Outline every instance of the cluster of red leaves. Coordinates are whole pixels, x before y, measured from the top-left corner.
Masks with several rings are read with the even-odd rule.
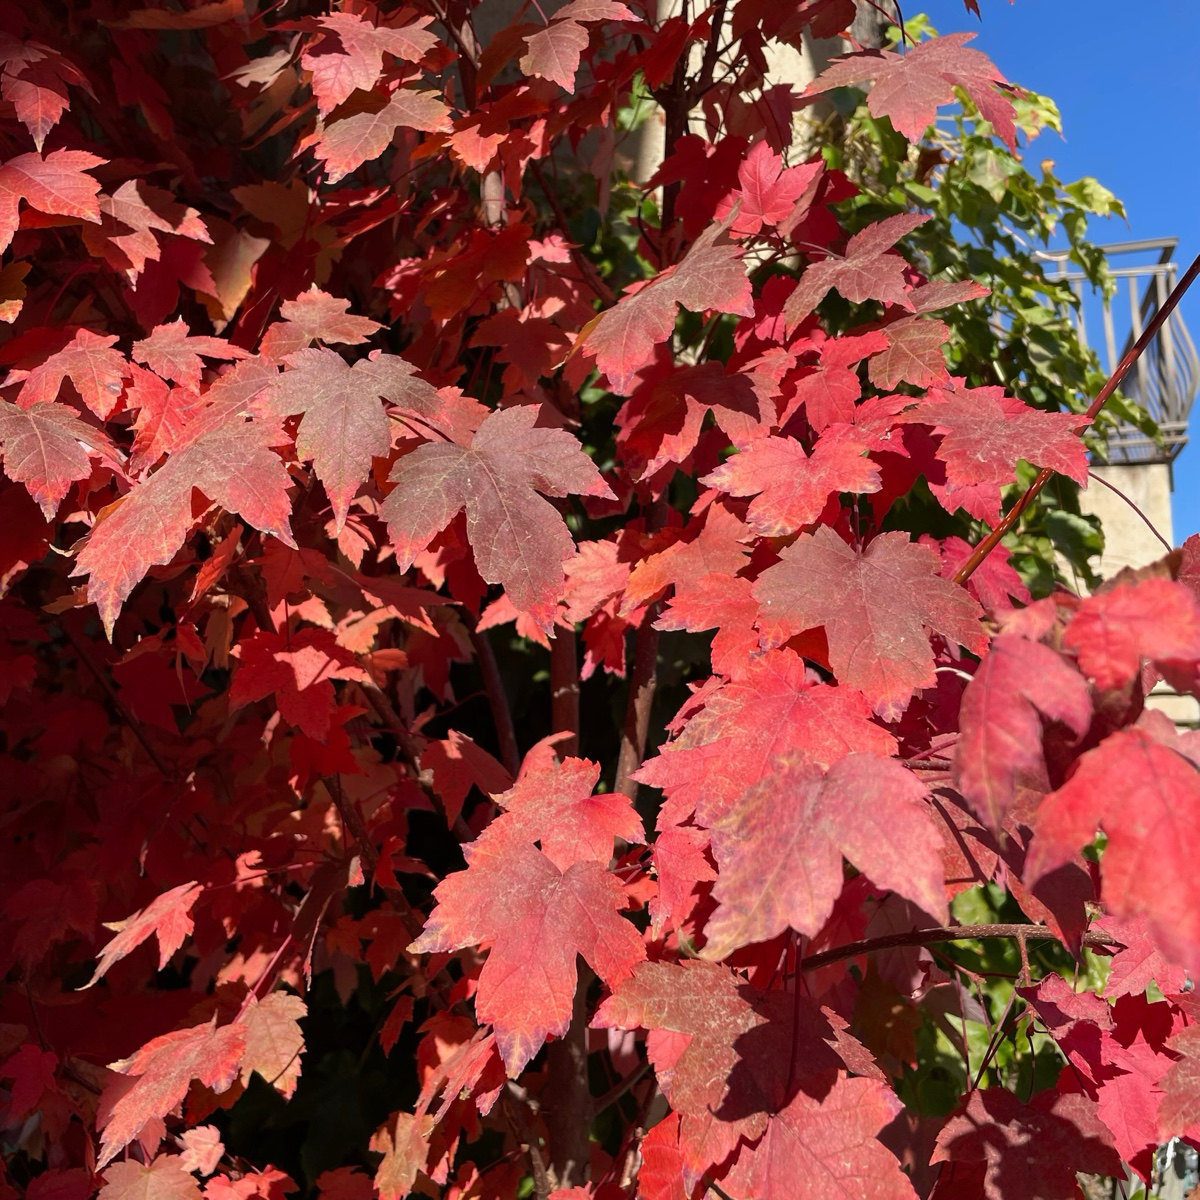
[[[793,1196],[801,1179],[828,1196],[1069,1197],[1076,1172],[1146,1171],[1159,1138],[1200,1133],[1200,1054],[1185,973],[1200,968],[1200,882],[1188,859],[1200,832],[1200,745],[1142,706],[1157,677],[1194,690],[1200,663],[1195,547],[1091,597],[1031,598],[998,556],[958,587],[964,541],[909,537],[888,515],[920,477],[946,511],[993,523],[1019,460],[1086,479],[1077,421],[948,376],[936,311],[979,297],[975,284],[925,280],[895,247],[923,218],[894,216],[847,236],[829,207],[853,188],[819,159],[787,166],[792,116],[808,99],[764,77],[764,45],[838,33],[854,13],[847,0],[772,6],[748,0],[658,22],[652,4],[575,0],[539,23],[515,21],[481,41],[466,2],[256,8],[243,0],[154,5],[0,5],[1,311],[0,696],[4,717],[0,1122],[13,1169],[1,1192],[41,1200],[275,1200],[297,1186],[282,1170],[226,1152],[219,1124],[257,1074],[287,1099],[301,1080],[306,985],[326,969],[352,992],[356,965],[398,981],[377,1038],[387,1054],[413,1022],[412,1105],[390,1116],[355,1160],[315,1181],[322,1197],[514,1197],[530,1170],[540,1196],[561,1173],[547,1041],[574,1033],[639,1099],[614,1146],[593,1142],[588,1185],[560,1195],[685,1200],[713,1183],[735,1200]],[[1023,989],[1023,1003],[1064,1055],[1059,1083],[1026,1099],[975,1086],[931,1134],[906,1123],[891,1082],[913,1058],[904,1015],[953,989],[933,960],[804,962],[867,935],[944,924],[955,893],[994,880],[1072,953],[1099,932],[1115,950],[1105,998],[1074,992],[1056,975]],[[601,766],[539,742],[519,761],[485,630],[511,621],[524,638],[585,649],[580,673],[625,676],[658,630],[712,631],[711,668],[634,777],[664,793],[652,835],[621,792],[596,792]],[[662,268],[616,297],[569,233],[547,177],[576,149],[608,195],[621,110],[637,80],[695,119],[657,171],[664,217],[639,248]],[[1011,95],[987,58],[950,36],[909,50],[850,54],[810,90],[872,80],[870,110],[913,139],[961,91],[1011,146]],[[476,656],[492,696],[500,761],[456,727],[452,670]],[[592,372],[620,403],[603,472],[581,443],[580,391]],[[444,875],[422,915],[417,816],[461,842],[466,867]],[[680,309],[725,330],[728,353],[679,352]],[[838,336],[818,314],[832,293],[860,317]],[[703,49],[718,32],[733,39],[724,75]],[[686,513],[668,503],[680,473],[697,485]],[[762,274],[753,264],[799,255],[799,270]],[[602,991],[577,997],[579,956]],[[1103,831],[1100,867],[1080,854]]]

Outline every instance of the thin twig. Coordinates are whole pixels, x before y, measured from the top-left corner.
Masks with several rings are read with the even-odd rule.
[[[1150,344],[1187,290],[1200,274],[1200,255],[1198,255],[1134,344],[1125,354],[1085,413],[1081,430],[1091,424],[1141,355]],[[987,537],[978,544],[971,555],[953,576],[955,582],[963,585],[1019,520],[1021,516],[1055,473],[1049,469],[1042,469],[1024,494]]]
[[[595,1100],[593,1104],[593,1111],[597,1114],[620,1099],[635,1086],[651,1070],[649,1061],[644,1061],[603,1095]]]
[[[1173,547],[1132,499],[1110,482],[1089,469],[1088,476],[1113,492],[1131,509],[1135,512],[1169,553]]]

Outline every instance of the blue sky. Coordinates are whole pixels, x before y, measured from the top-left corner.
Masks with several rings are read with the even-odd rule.
[[[1179,237],[1176,259],[1182,270],[1200,250],[1200,0],[1061,0],[979,0],[982,21],[967,13],[961,0],[902,0],[905,18],[924,10],[940,33],[976,30],[974,46],[984,51],[1010,80],[1054,98],[1062,115],[1064,138],[1044,133],[1029,149],[1034,163],[1053,158],[1060,180],[1092,175],[1125,202],[1129,224],[1115,220],[1096,222],[1090,234],[1097,243],[1170,236]],[[1190,442],[1175,463],[1174,532],[1176,542],[1200,530],[1200,412],[1193,410]],[[1200,344],[1200,282],[1183,301],[1182,311],[1194,339]]]

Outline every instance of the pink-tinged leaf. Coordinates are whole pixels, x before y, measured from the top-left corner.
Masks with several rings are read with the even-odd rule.
[[[747,522],[755,534],[766,537],[786,536],[817,520],[830,496],[839,492],[870,493],[880,489],[879,467],[866,455],[867,445],[850,425],[831,429],[818,441],[810,457],[799,443],[792,438],[770,437],[757,440],[700,481],[736,497],[754,496],[747,511]]]
[[[839,1077],[827,1094],[819,1098],[800,1090],[784,1109],[770,1118],[765,1135],[757,1144],[743,1146],[731,1171],[720,1184],[733,1200],[787,1200],[795,1196],[798,1180],[821,1180],[820,1193],[831,1200],[915,1200],[916,1192],[894,1155],[878,1141],[878,1132],[894,1118],[901,1105],[888,1085],[873,1079]]]
[[[1031,602],[1031,597],[1020,576],[1011,565],[1006,554],[1001,549],[987,557],[972,574],[967,583],[968,590],[985,608],[994,612],[1012,611],[1014,602],[1028,606]],[[939,541],[923,534],[920,541],[936,549],[940,559],[940,575],[951,580],[957,571],[972,555],[975,547],[959,537],[949,537]]]
[[[1042,745],[1044,722],[1058,721],[1081,737],[1089,727],[1093,708],[1085,679],[1058,652],[1042,644],[1009,634],[995,638],[963,695],[959,719],[961,732],[954,751],[953,783],[981,819],[997,833],[1022,790],[1042,794],[1050,787]]]
[[[1191,665],[1200,660],[1200,605],[1188,587],[1165,578],[1150,578],[1131,584],[1124,584],[1085,599],[1064,632],[1063,643],[1076,654],[1081,669],[1101,691],[1123,687],[1136,676],[1144,660]]]
[[[980,1178],[975,1190],[989,1200],[1013,1200],[1014,1196],[1034,1200],[1070,1200],[1079,1194],[1076,1172],[1120,1177],[1124,1170],[1109,1133],[1096,1114],[1096,1103],[1080,1093],[1061,1094],[1051,1090],[1037,1093],[1030,1104],[1023,1104],[1013,1093],[1001,1087],[972,1090],[967,1101],[942,1129],[931,1161],[957,1163],[959,1171]]]
[[[180,1164],[184,1170],[207,1176],[215,1171],[225,1153],[225,1148],[218,1130],[214,1125],[202,1125],[186,1131],[179,1137],[183,1145],[180,1157]]]
[[[832,64],[807,88],[810,94],[873,80],[867,109],[876,117],[889,117],[894,127],[912,142],[917,142],[936,117],[936,108],[955,101],[954,88],[963,88],[983,118],[992,124],[998,136],[1015,153],[1015,132],[1012,100],[997,86],[1007,82],[984,53],[964,46],[975,35],[968,33],[955,33],[921,43],[902,54],[887,49],[850,55]]]
[[[556,83],[568,93],[574,92],[575,76],[582,52],[586,49],[590,39],[588,31],[578,22],[571,20],[554,20],[550,25],[530,35],[527,39],[527,50],[520,60],[519,66],[526,75],[539,76]]]
[[[748,579],[712,572],[677,593],[655,623],[655,628],[666,630],[687,630],[694,633],[716,628],[710,650],[713,673],[734,678],[743,676],[752,658],[759,650],[759,634],[754,626],[759,608],[751,593],[752,585]]]
[[[240,1069],[242,1083],[248,1085],[251,1074],[256,1073],[288,1100],[294,1094],[301,1071],[301,1056],[306,1045],[298,1022],[307,1015],[307,1007],[300,997],[276,990],[259,1001],[253,999],[239,1021],[245,1032],[245,1043]]]
[[[1082,484],[1087,480],[1086,452],[1078,433],[1078,415],[1040,411],[1005,393],[1001,387],[962,388],[955,386],[929,392],[924,401],[900,416],[902,422],[928,425],[943,436],[937,456],[946,463],[947,481],[955,486],[1011,482],[1018,459],[1064,474]]]
[[[540,753],[535,750],[529,755],[515,784],[507,791],[492,798],[502,811],[474,842],[463,846],[469,862],[478,852],[501,855],[509,844],[539,844],[542,851],[563,873],[577,862],[593,861],[606,866],[612,857],[614,836],[636,844],[645,840],[642,825],[628,797],[619,793],[593,794],[600,775],[600,766],[592,761],[568,757],[560,763],[552,752]]]
[[[1164,994],[1180,993],[1186,984],[1186,970],[1167,960],[1151,936],[1149,923],[1143,918],[1121,921],[1106,913],[1093,925],[1096,929],[1113,937],[1122,943],[1109,960],[1109,971],[1103,990],[1104,997],[1114,1000],[1126,995],[1140,996],[1153,981]]]
[[[269,361],[281,361],[289,355],[310,346],[313,341],[342,344],[359,344],[384,327],[379,322],[349,313],[350,302],[315,288],[293,300],[285,301],[280,308],[281,320],[269,326],[261,341],[260,355]]]
[[[84,241],[93,255],[101,257],[114,269],[124,272],[134,283],[145,269],[147,261],[160,262],[163,246],[156,234],[172,235],[211,244],[212,239],[198,211],[178,203],[170,193],[139,180],[127,180],[111,194],[99,196],[100,221],[98,225],[84,225],[83,230]]]
[[[780,158],[764,140],[753,146],[738,170],[739,186],[717,205],[714,218],[721,223],[727,220],[737,205],[730,227],[733,234],[756,235],[763,227],[775,227],[792,215],[798,200],[803,196],[824,169],[820,161],[784,169]]]
[[[443,800],[448,823],[452,826],[460,814],[465,800],[472,787],[476,786],[486,795],[507,792],[513,782],[507,770],[492,756],[464,734],[452,729],[446,739],[430,741],[420,755],[420,768],[432,772],[434,787]]]
[[[158,463],[164,454],[172,453],[184,444],[186,431],[203,406],[199,396],[190,389],[170,386],[151,371],[134,366],[130,368],[132,379],[126,389],[125,400],[126,408],[137,413],[134,423],[135,438],[130,454],[130,467],[138,475]]]
[[[134,1079],[133,1084],[110,1085],[118,1097],[109,1109],[103,1129],[98,1167],[104,1167],[151,1120],[164,1117],[184,1099],[194,1079],[218,1093],[227,1090],[236,1078],[245,1044],[245,1029],[240,1023],[217,1028],[214,1022],[162,1035],[149,1041],[129,1059],[110,1064],[111,1068]],[[106,1106],[102,1095],[101,1108]]]
[[[890,251],[898,240],[930,218],[925,214],[900,214],[869,225],[849,239],[844,256],[825,259],[809,264],[784,306],[783,315],[790,330],[811,312],[831,288],[851,302],[860,303],[873,299],[912,310],[913,306],[904,285],[904,273],[908,265],[903,257]]]
[[[192,524],[191,495],[193,487],[228,511],[239,513],[249,524],[291,546],[289,477],[278,456],[267,447],[282,437],[268,426],[236,420],[206,431],[135,488],[93,528],[77,558],[75,574],[88,574],[88,599],[95,604],[110,636],[122,604],[151,566],[169,563],[183,543]]]
[[[432,133],[451,130],[450,111],[437,93],[399,87],[380,109],[359,112],[324,126],[315,143],[316,156],[324,162],[329,185],[335,183],[365,163],[377,159],[387,148],[400,127]]]
[[[874,710],[886,719],[899,718],[916,689],[931,686],[936,680],[928,631],[935,632],[977,654],[986,646],[978,605],[964,590],[937,575],[937,555],[898,532],[879,534],[863,552],[849,546],[828,526],[819,526],[813,535],[805,533],[781,553],[781,561],[761,574],[753,592],[762,607],[760,626],[776,645],[805,630],[823,626],[829,646],[830,664],[841,685],[863,691]]]
[[[651,928],[655,937],[661,936],[664,928],[679,928],[690,910],[695,884],[715,881],[716,873],[705,854],[709,839],[706,831],[692,827],[671,826],[660,831],[654,841],[652,849],[654,866],[658,884],[658,894],[650,900]]]
[[[431,541],[465,507],[468,536],[477,567],[486,582],[502,584],[517,611],[527,613],[549,634],[564,586],[563,563],[574,553],[574,541],[557,509],[537,494],[559,497],[574,494],[613,498],[610,490],[575,438],[563,429],[536,428],[539,406],[523,406],[492,413],[482,424],[468,447],[442,443],[427,443],[398,461],[390,477],[395,487],[380,509],[402,570],[406,570]]]
[[[646,956],[642,939],[633,926],[618,914],[626,901],[619,881],[593,860],[576,862],[564,873],[536,848],[514,843],[498,854],[478,853],[466,870],[448,876],[434,891],[437,903],[420,938],[409,948],[414,952],[447,951],[489,942],[491,948],[479,978],[476,1002],[478,1020],[494,1025],[498,1048],[510,1077],[516,1078],[549,1036],[563,1036],[570,1024],[576,980],[576,954],[581,955],[611,988]]]
[[[913,774],[894,760],[859,754],[847,756],[825,772],[795,754],[776,758],[772,772],[753,786],[712,826],[712,844],[719,870],[713,893],[719,907],[706,926],[705,958],[722,959],[742,946],[768,940],[791,928],[811,939],[825,923],[843,886],[843,855],[878,886],[904,896],[941,921],[948,919],[942,871],[942,839],[931,817],[926,790]]]
[[[635,776],[642,782],[667,791],[669,820],[682,822],[699,804],[705,824],[719,820],[750,786],[771,775],[775,756],[798,751],[815,765],[827,768],[854,751],[889,756],[895,749],[894,738],[872,721],[865,697],[851,689],[820,684],[809,678],[804,661],[790,650],[774,650],[752,662],[743,677],[706,693],[702,709],[690,716],[681,734],[641,767]]]
[[[201,1200],[201,1192],[181,1155],[160,1155],[147,1164],[129,1160],[110,1165],[104,1174],[104,1184],[99,1193],[99,1200]]]
[[[433,1118],[398,1111],[372,1137],[369,1144],[370,1151],[384,1155],[373,1179],[374,1189],[380,1200],[402,1200],[411,1193],[418,1174],[426,1168],[429,1150],[429,1139],[434,1127]]]
[[[317,42],[309,44],[301,55],[301,66],[312,73],[312,86],[320,114],[324,116],[350,97],[354,90],[370,91],[383,74],[383,55],[387,54],[407,62],[417,62],[439,43],[437,37],[426,28],[432,21],[432,17],[423,17],[404,27],[396,28],[375,24],[355,12],[341,11],[315,18],[322,32]]]
[[[1081,757],[1077,769],[1065,785],[1045,798],[1036,814],[1034,839],[1024,876],[1029,884],[1070,860],[1103,828],[1108,840],[1100,866],[1105,906],[1121,919],[1147,918],[1152,935],[1168,957],[1195,972],[1200,966],[1200,878],[1195,869],[1192,850],[1200,833],[1200,774],[1193,763],[1161,743],[1140,727],[1118,731]]]
[[[171,323],[157,326],[149,337],[135,342],[132,348],[132,358],[165,379],[170,380],[194,391],[199,389],[203,365],[201,357],[234,360],[250,357],[248,351],[232,345],[222,338],[192,335],[186,322],[180,318]]]
[[[24,484],[30,495],[39,506],[47,521],[51,521],[72,483],[88,477],[91,471],[89,449],[102,441],[103,435],[89,426],[67,405],[37,402],[25,409],[0,399],[0,453],[5,473],[12,481]]]
[[[887,325],[880,331],[888,340],[888,348],[870,358],[868,372],[870,381],[881,390],[890,391],[903,381],[918,387],[932,386],[948,378],[943,349],[949,339],[949,329],[942,321],[932,318],[904,317]]]
[[[67,346],[53,354],[43,363],[27,372],[11,372],[5,382],[12,383],[24,380],[16,401],[20,407],[29,408],[39,401],[49,403],[56,400],[64,380],[70,380],[90,410],[102,420],[106,420],[119,401],[123,386],[122,381],[131,371],[123,354],[113,348],[118,339],[115,335],[102,336],[80,328]]]
[[[701,233],[680,263],[668,269],[600,315],[578,342],[584,351],[595,356],[597,368],[607,376],[613,390],[619,394],[628,394],[637,373],[652,360],[655,346],[667,340],[674,329],[677,305],[694,312],[713,311],[749,316],[753,313],[751,288],[737,248],[726,240],[720,226],[713,226]]]
[[[97,199],[100,183],[85,173],[103,164],[105,160],[84,151],[59,149],[43,157],[36,153],[21,154],[0,164],[0,251],[7,250],[19,225],[20,201],[42,213],[70,217],[96,222],[100,215]]]
[[[1158,1130],[1162,1140],[1181,1135],[1194,1134],[1195,1128],[1200,1125],[1200,1026],[1193,1024],[1176,1033],[1167,1043],[1168,1047],[1181,1057],[1162,1077],[1161,1084],[1164,1093],[1158,1111]]]
[[[818,434],[832,424],[852,422],[855,418],[857,402],[862,398],[862,385],[853,366],[864,358],[887,349],[888,341],[881,331],[861,335],[827,340],[821,346],[819,367],[810,374],[802,376],[796,381],[794,397],[783,420],[795,409],[803,408],[809,423]]]
[[[118,922],[106,923],[106,927],[118,934],[103,949],[98,959],[96,968],[86,987],[90,987],[103,977],[113,964],[125,957],[152,935],[157,937],[159,948],[159,970],[163,969],[193,930],[192,908],[204,890],[197,882],[190,882],[171,889],[159,896],[147,907]]]

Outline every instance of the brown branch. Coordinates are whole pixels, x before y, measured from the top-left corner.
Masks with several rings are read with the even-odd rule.
[[[802,970],[806,973],[845,959],[894,948],[932,945],[940,942],[996,938],[1011,938],[1021,940],[1057,940],[1056,935],[1045,927],[1026,924],[1005,924],[1001,923],[929,928],[887,935],[846,944],[803,958]],[[1124,944],[1116,939],[1100,933],[1089,931],[1081,939],[1083,945],[1091,947],[1120,947]]]
[[[521,760],[508,698],[491,643],[486,634],[477,630],[472,622],[468,622],[468,627],[487,695],[500,753],[500,760],[513,778],[519,773]]]
[[[594,1101],[594,1110],[597,1114],[618,1101],[644,1078],[651,1068],[649,1061],[643,1061],[639,1066],[635,1068],[608,1091]]]
[[[661,601],[654,601],[648,606],[642,623],[636,632],[633,662],[630,674],[629,690],[620,746],[614,790],[636,799],[637,782],[631,778],[640,765],[644,756],[657,680],[657,657],[660,631],[653,625],[662,609]]]
[[[719,37],[723,23],[728,0],[716,0],[710,25],[709,40],[704,52],[700,68],[688,91],[689,106],[694,106],[710,87],[713,79],[713,74],[720,52]]]
[[[1091,424],[1141,355],[1150,344],[1187,290],[1200,274],[1200,255],[1198,255],[1132,347],[1127,351],[1085,413],[1081,430]],[[1042,469],[1024,494],[987,537],[978,544],[971,555],[955,573],[952,579],[963,585],[1013,527],[1054,474],[1051,469]]]
[[[590,969],[580,961],[570,1026],[564,1036],[548,1043],[546,1049],[547,1082],[541,1094],[541,1110],[547,1133],[550,1174],[555,1189],[568,1189],[585,1183],[589,1173],[589,1132],[594,1111],[588,1076],[588,1017],[586,1001],[587,989],[593,977]]]
[[[567,733],[571,735],[556,744],[563,755],[578,754],[580,684],[576,633],[573,626],[556,625],[550,647],[551,729],[552,733]]]

